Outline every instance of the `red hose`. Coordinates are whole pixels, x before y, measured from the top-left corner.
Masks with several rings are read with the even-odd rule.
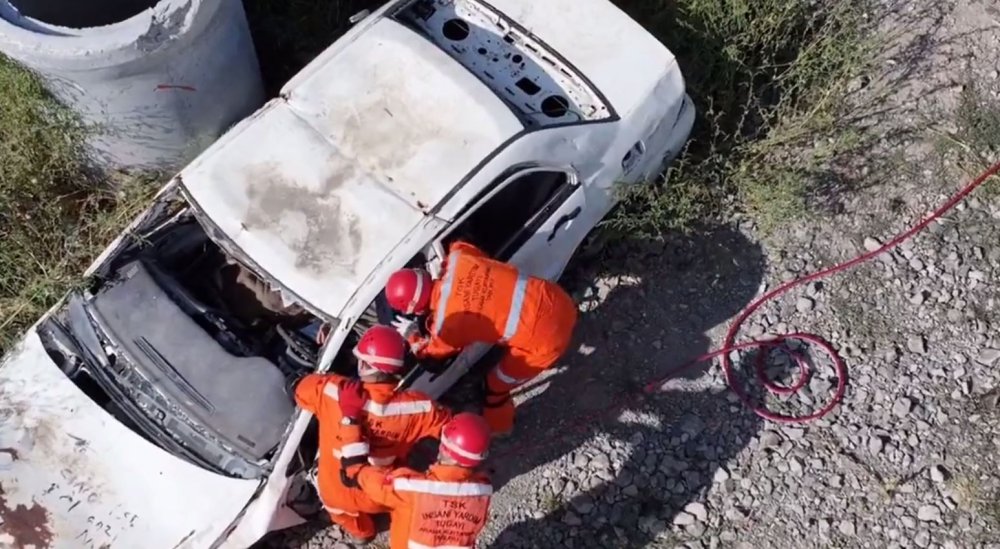
[[[738,344],[734,342],[744,322],[764,304],[798,286],[848,270],[898,246],[926,228],[929,224],[943,216],[988,179],[1000,172],[1000,162],[997,162],[918,223],[895,237],[877,249],[844,262],[786,283],[761,296],[748,305],[734,320],[727,331],[722,348],[702,355],[675,369],[665,376],[652,381],[645,386],[645,393],[657,393],[665,382],[697,364],[719,357],[729,387],[735,392],[742,402],[762,418],[781,423],[803,423],[825,416],[842,400],[847,386],[847,368],[842,358],[830,344],[819,336],[807,333],[782,334],[773,339],[765,341],[757,340]],[[838,379],[833,397],[820,409],[808,415],[793,416],[776,413],[754,403],[735,378],[729,354],[733,351],[756,349],[763,351],[780,346],[782,342],[796,340],[815,345],[832,360]],[[799,375],[792,385],[786,386],[770,381],[764,373],[766,352],[759,352],[755,361],[756,377],[769,392],[776,394],[787,395],[796,394],[805,384],[811,371],[803,354],[796,352],[790,353],[799,369]]]
[[[743,323],[765,303],[802,284],[821,279],[852,268],[896,247],[914,236],[950,210],[989,178],[1000,173],[1000,162],[997,162],[920,222],[877,249],[840,264],[786,283],[754,300],[735,319],[728,329],[722,348],[702,355],[672,370],[666,375],[651,381],[645,385],[641,394],[629,393],[596,413],[577,417],[568,425],[560,426],[560,435],[516,443],[493,455],[492,460],[502,459],[562,441],[579,432],[589,430],[596,419],[620,411],[635,399],[659,392],[664,383],[696,365],[720,357],[728,385],[753,412],[765,419],[785,423],[803,423],[825,416],[842,400],[847,387],[847,368],[842,358],[831,345],[819,336],[807,333],[784,334],[767,341],[756,340],[737,344],[735,340]],[[780,346],[782,342],[796,340],[817,346],[832,359],[839,379],[833,397],[816,412],[802,416],[792,416],[775,413],[754,403],[735,378],[729,354],[734,351],[757,349],[763,351]],[[770,392],[783,395],[795,394],[805,385],[811,371],[803,352],[789,352],[799,369],[799,375],[793,384],[786,386],[770,381],[765,374],[766,352],[759,352],[755,360],[756,379]]]

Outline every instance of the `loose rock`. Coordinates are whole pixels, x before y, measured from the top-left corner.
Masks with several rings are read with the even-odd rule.
[[[698,520],[703,522],[707,520],[708,516],[707,508],[702,503],[698,502],[692,502],[685,506],[684,511],[694,516]]]
[[[1000,349],[987,348],[980,351],[975,360],[980,364],[987,366],[991,366],[999,360],[1000,360]]]
[[[918,354],[926,354],[928,350],[927,343],[925,337],[921,335],[915,335],[908,338],[907,343],[907,347],[910,352]]]
[[[905,397],[901,397],[895,401],[892,410],[893,414],[898,417],[906,417],[910,412],[913,406],[913,402],[909,398]]]
[[[917,519],[924,522],[939,522],[941,519],[941,511],[937,506],[931,505],[924,505],[919,508],[917,515]]]
[[[696,522],[696,519],[693,515],[686,512],[680,512],[675,516],[673,520],[673,524],[680,526],[684,526],[692,524]]]

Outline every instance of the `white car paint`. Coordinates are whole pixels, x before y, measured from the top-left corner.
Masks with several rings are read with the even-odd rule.
[[[0,547],[30,546],[57,549],[117,547],[205,547],[219,536],[260,485],[260,481],[227,478],[170,455],[140,437],[98,406],[63,374],[50,359],[33,329],[3,361],[0,375]]]
[[[616,185],[648,180],[679,153],[693,124],[694,111],[684,92],[684,81],[670,52],[606,0],[578,0],[572,3],[495,0],[490,4],[528,30],[517,39],[540,49],[538,60],[553,48],[564,60],[523,73],[550,77],[546,85],[574,87],[569,114],[553,123],[499,99],[501,90],[522,73],[492,73],[495,93],[484,83],[488,66],[439,49],[430,38],[385,17],[406,2],[392,2],[362,21],[290,81],[276,99],[240,123],[181,172],[163,192],[179,186],[220,232],[212,236],[220,246],[271,278],[292,299],[336,325],[316,370],[327,371],[358,316],[368,307],[391,273],[419,252],[432,250],[467,214],[517,176],[536,169],[565,171],[573,182],[564,198],[509,260],[526,271],[550,279],[557,278],[584,237],[614,206]],[[312,416],[298,410],[272,462],[269,477],[257,480],[231,479],[202,469],[153,446],[100,409],[54,366],[32,330],[0,367],[0,505],[6,533],[10,518],[35,520],[40,532],[51,532],[38,547],[87,547],[78,536],[100,519],[104,536],[118,536],[113,547],[247,547],[267,533],[302,521],[286,504],[291,480],[286,473]],[[439,397],[486,348],[468,348],[444,377],[418,379],[416,386]],[[482,26],[478,38],[502,51],[487,33],[514,28],[483,5],[456,0],[463,13],[480,15],[471,24]],[[97,495],[68,511],[58,490],[45,493],[53,482]],[[99,257],[88,273],[114,257],[120,238]],[[63,480],[55,463],[73,463],[74,474]],[[90,450],[79,457],[73,437],[84,437]],[[84,483],[75,483],[77,471],[88,474]],[[108,542],[93,538],[93,548]]]

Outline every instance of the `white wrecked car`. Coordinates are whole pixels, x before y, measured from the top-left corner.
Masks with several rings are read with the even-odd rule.
[[[72,293],[29,332],[0,366],[0,546],[88,548],[248,547],[268,532],[303,522],[295,505],[300,477],[311,467],[317,444],[312,416],[298,411],[283,387],[286,375],[305,370],[353,369],[350,350],[359,332],[376,320],[376,298],[392,270],[408,265],[436,262],[449,241],[460,236],[538,276],[557,278],[584,237],[613,206],[615,183],[649,181],[677,154],[686,140],[695,117],[676,62],[667,49],[608,1],[536,2],[529,0],[412,0],[392,2],[364,19],[296,76],[277,98],[229,131],[159,192],[154,204],[89,268],[90,286]],[[417,373],[408,381],[440,397],[484,350],[471,348],[441,375]],[[324,348],[316,348],[310,331],[323,321],[334,327]]]

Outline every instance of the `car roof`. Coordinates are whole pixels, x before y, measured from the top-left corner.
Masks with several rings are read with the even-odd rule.
[[[433,44],[398,23],[382,18],[345,45],[335,45],[313,62],[284,89],[281,96],[235,127],[179,174],[188,197],[213,225],[263,272],[316,311],[337,317],[368,275],[437,203],[443,201],[457,184],[485,158],[524,128],[511,110],[482,83]]]

